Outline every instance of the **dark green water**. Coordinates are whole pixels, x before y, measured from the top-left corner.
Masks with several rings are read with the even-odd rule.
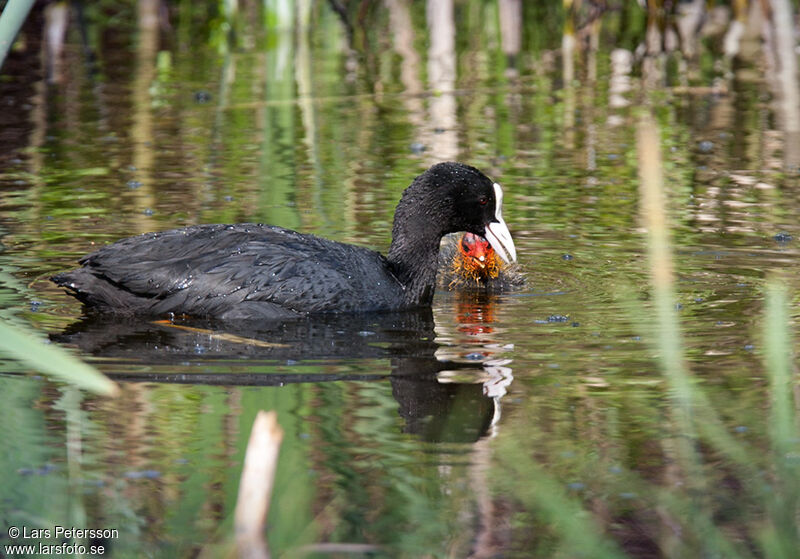
[[[123,395],[113,400],[92,397],[4,361],[0,378],[2,449],[0,459],[0,525],[27,527],[118,528],[120,537],[105,542],[112,557],[190,557],[230,538],[244,450],[257,411],[276,409],[284,437],[266,536],[274,556],[295,556],[322,542],[373,544],[373,557],[597,557],[564,519],[577,517],[603,534],[609,547],[634,557],[726,556],[727,544],[743,556],[760,556],[770,501],[749,491],[799,454],[771,457],[768,424],[770,412],[762,330],[765,278],[781,272],[793,286],[798,262],[798,173],[760,49],[747,49],[731,63],[721,60],[718,35],[703,38],[695,60],[666,54],[660,87],[644,95],[641,62],[634,59],[632,74],[613,75],[614,48],[633,49],[644,36],[643,16],[635,5],[602,17],[596,50],[581,42],[572,57],[562,57],[561,15],[525,7],[519,52],[507,57],[495,3],[456,2],[452,48],[432,54],[448,23],[426,13],[425,5],[387,1],[360,12],[351,7],[352,38],[326,2],[313,5],[308,29],[263,25],[258,8],[247,7],[230,42],[224,16],[184,4],[170,8],[168,28],[138,25],[136,6],[86,8],[84,46],[77,18],[69,19],[60,78],[47,84],[41,13],[34,13],[2,74],[0,156],[0,298],[3,317],[15,317],[120,381]],[[414,175],[442,159],[458,159],[479,167],[506,189],[505,212],[528,283],[525,289],[494,297],[438,292],[431,314],[316,320],[273,328],[193,322],[194,332],[144,321],[83,318],[81,306],[46,280],[101,244],[139,233],[199,223],[259,221],[386,251],[395,203]],[[745,449],[760,478],[749,479],[712,445],[699,443],[701,462],[691,471],[680,460],[680,433],[657,356],[646,239],[640,215],[636,125],[645,97],[658,118],[676,273],[676,304],[689,369],[729,435]],[[614,80],[628,78],[630,90],[614,93]],[[15,543],[4,529],[0,544]]]

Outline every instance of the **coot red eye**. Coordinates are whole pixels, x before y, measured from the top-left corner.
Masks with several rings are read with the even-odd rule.
[[[482,205],[486,205],[488,202],[488,198],[484,196],[479,199],[479,204]]]

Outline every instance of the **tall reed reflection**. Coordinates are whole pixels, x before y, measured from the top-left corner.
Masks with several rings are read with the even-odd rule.
[[[659,409],[657,435],[651,440],[660,444],[660,449],[631,448],[639,457],[630,471],[622,466],[629,458],[619,446],[620,428],[615,411],[596,411],[597,418],[588,426],[581,426],[581,437],[592,437],[592,447],[574,446],[566,452],[563,444],[549,440],[547,406],[541,406],[540,426],[526,430],[512,420],[500,431],[496,448],[495,487],[503,494],[510,488],[507,479],[522,477],[534,481],[512,500],[523,509],[494,524],[496,530],[504,522],[520,522],[544,528],[547,534],[535,539],[516,534],[521,548],[541,550],[541,557],[553,552],[575,554],[591,552],[592,556],[679,557],[702,553],[727,557],[788,557],[798,544],[797,516],[798,504],[797,463],[788,458],[798,451],[798,436],[788,363],[791,352],[785,289],[775,278],[768,282],[763,337],[770,389],[765,393],[771,404],[767,425],[772,453],[765,453],[762,444],[737,437],[725,417],[728,411],[708,395],[719,371],[698,375],[690,365],[676,298],[673,201],[677,188],[664,182],[661,125],[649,108],[641,108],[637,130],[641,215],[648,258],[650,296],[645,304],[631,302],[630,292],[623,295],[633,320],[644,331],[656,353],[656,361],[667,388],[653,404]],[[750,525],[740,513],[725,515],[731,501],[759,510],[765,525]],[[603,398],[583,391],[570,400],[590,408],[595,400],[614,402],[613,397]],[[579,465],[562,474],[558,464],[572,465],[571,452],[586,452]],[[596,385],[595,390],[610,387],[607,383]]]
[[[800,217],[792,124],[792,49],[796,7],[790,2],[541,2],[458,0],[445,18],[428,13],[429,1],[240,2],[163,2],[158,27],[142,27],[137,10],[153,2],[37,4],[5,61],[0,82],[0,231],[0,314],[48,334],[122,383],[124,397],[109,403],[25,372],[18,364],[0,359],[1,426],[9,452],[0,453],[0,501],[7,521],[109,522],[123,531],[113,555],[168,557],[188,555],[233,528],[232,508],[246,434],[258,409],[276,409],[286,432],[267,537],[276,555],[307,552],[311,543],[376,546],[392,557],[455,556],[746,557],[791,558],[797,548],[796,379],[790,366]],[[310,325],[251,331],[204,323],[130,324],[79,319],[79,308],[40,280],[100,245],[136,232],[202,223],[265,221],[383,250],[388,244],[392,212],[407,179],[446,153],[492,170],[507,189],[506,208],[530,282],[523,290],[482,301],[439,293],[434,301],[435,327],[423,323]],[[663,214],[672,298],[659,311],[645,226],[639,153],[640,111],[648,113],[661,158]],[[450,76],[432,76],[433,43],[443,39]],[[63,48],[48,49],[46,10],[58,10],[50,29],[65,29]],[[48,68],[60,68],[60,81],[48,82]],[[679,374],[665,373],[667,359]]]

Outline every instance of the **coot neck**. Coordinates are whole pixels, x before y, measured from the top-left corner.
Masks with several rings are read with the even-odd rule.
[[[393,238],[388,254],[388,259],[393,273],[404,287],[404,299],[407,306],[430,305],[434,295],[440,243],[443,235],[441,219],[437,219],[437,209],[406,192],[400,202],[396,210],[393,228]]]

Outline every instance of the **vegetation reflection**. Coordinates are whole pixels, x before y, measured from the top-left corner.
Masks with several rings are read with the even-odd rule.
[[[15,326],[45,332],[121,382],[121,397],[108,401],[26,373],[28,365],[3,360],[0,381],[6,451],[0,459],[0,511],[4,522],[36,526],[81,524],[120,527],[115,557],[208,555],[229,538],[247,434],[259,409],[274,409],[285,432],[266,537],[275,556],[324,554],[321,544],[359,544],[376,556],[793,557],[798,541],[797,385],[793,362],[797,249],[800,108],[791,2],[523,2],[516,0],[177,2],[103,0],[35,6],[2,68],[3,132],[0,142],[2,316]],[[95,323],[45,280],[100,244],[141,232],[199,223],[262,221],[384,250],[388,244],[392,211],[409,179],[433,162],[452,158],[470,162],[502,182],[507,194],[505,211],[530,280],[525,292],[482,299],[437,297],[431,328],[408,327],[408,339],[376,339],[374,323],[350,332],[358,350],[329,328],[323,339],[340,353],[260,353],[231,337],[172,332],[154,323],[127,329],[122,319]],[[503,396],[484,393],[493,372]],[[38,355],[38,345],[13,344],[29,357]],[[76,342],[89,331],[93,347]]]

